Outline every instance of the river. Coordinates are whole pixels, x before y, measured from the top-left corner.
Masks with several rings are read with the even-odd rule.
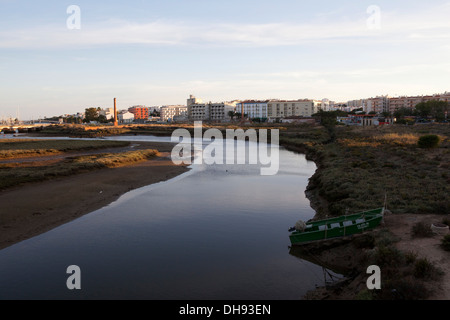
[[[258,299],[289,300],[300,299],[307,291],[324,284],[322,267],[290,254],[288,230],[298,219],[307,220],[315,215],[304,192],[308,182],[316,168],[314,163],[305,159],[304,155],[291,152],[279,147],[280,164],[277,175],[260,175],[260,165],[248,164],[241,165],[233,164],[193,165],[191,170],[173,179],[131,191],[107,206],[43,234],[16,244],[0,251],[0,299],[147,299],[151,300],[196,299]],[[78,265],[81,271],[81,290],[69,290],[65,283],[70,275],[66,271],[69,265]],[[169,137],[135,136],[131,137],[109,137],[106,139],[142,141],[170,141]]]

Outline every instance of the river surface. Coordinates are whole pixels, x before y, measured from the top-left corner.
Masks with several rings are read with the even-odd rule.
[[[173,179],[131,191],[107,206],[31,239],[23,241],[0,251],[0,299],[150,299],[154,300],[179,299],[235,299],[286,300],[301,299],[305,292],[325,283],[322,267],[290,254],[288,230],[298,219],[307,220],[315,215],[304,192],[308,182],[316,168],[314,163],[306,160],[305,156],[279,148],[279,169],[276,175],[261,175],[259,164],[211,164],[193,165],[191,170]],[[68,277],[67,266],[79,265],[81,290],[69,290],[66,285]],[[141,141],[170,141],[170,137],[135,136],[131,137],[110,137],[106,139]]]

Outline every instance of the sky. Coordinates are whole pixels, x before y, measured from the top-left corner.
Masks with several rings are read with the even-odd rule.
[[[218,102],[239,99],[329,99],[338,102],[384,95],[397,96],[442,93],[450,90],[450,0],[335,1],[331,0],[302,1],[298,0],[138,0],[124,1],[0,0],[0,118],[15,117],[26,120],[83,112],[88,107],[112,107],[115,96],[119,110],[135,105],[158,106],[185,103],[190,94],[207,101]]]

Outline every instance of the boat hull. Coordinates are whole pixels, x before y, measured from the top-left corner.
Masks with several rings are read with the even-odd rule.
[[[291,233],[289,237],[292,245],[301,245],[323,240],[331,239],[348,236],[361,233],[378,227],[383,220],[384,214],[384,208],[362,212],[355,214],[328,219],[314,221],[309,223],[304,231],[295,231]]]

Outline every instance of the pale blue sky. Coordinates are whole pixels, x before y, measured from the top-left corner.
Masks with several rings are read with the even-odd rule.
[[[183,104],[190,93],[210,101],[277,98],[290,99],[310,98],[343,101],[386,94],[391,96],[429,94],[450,91],[450,1],[289,1],[285,0],[225,1],[199,0],[71,1],[24,1],[0,0],[0,117],[15,116],[19,109],[21,119],[25,119],[79,112],[90,106],[111,107],[113,98],[117,97],[119,109],[138,104],[148,105]],[[68,30],[66,22],[70,15],[66,11],[70,5],[78,5],[81,11],[80,30]],[[370,5],[378,6],[381,14],[379,28],[373,28],[373,11],[367,12]]]

